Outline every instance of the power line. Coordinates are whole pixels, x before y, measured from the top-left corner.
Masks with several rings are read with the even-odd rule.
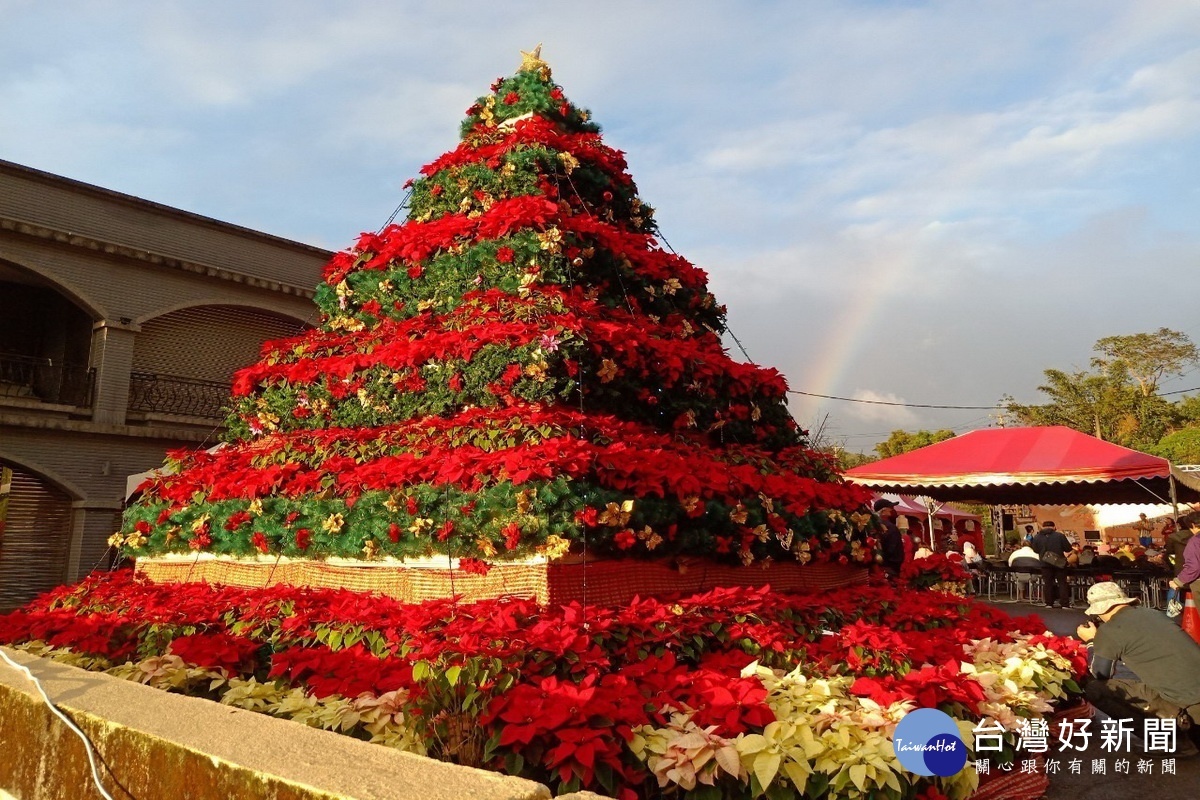
[[[970,410],[989,410],[1003,409],[1001,405],[981,406],[955,405],[923,404],[853,398],[827,395],[788,389],[788,393],[812,397],[858,403],[915,408]]]
[[[1158,393],[1159,396],[1166,396],[1196,391],[1200,391],[1200,387],[1193,387],[1195,388]]]
[[[909,403],[834,396],[789,389],[787,393],[826,399],[867,404],[914,408],[964,410],[991,410],[1004,409],[1007,407],[1001,405],[981,406]],[[1194,388],[1158,393],[1160,397],[1200,391],[1200,386]]]

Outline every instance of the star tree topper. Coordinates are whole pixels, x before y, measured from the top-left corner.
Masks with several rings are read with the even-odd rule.
[[[543,73],[543,77],[548,78],[550,73],[550,69],[548,64],[540,58],[542,43],[540,43],[531,51],[520,51],[522,58],[522,62],[519,71],[538,71]]]

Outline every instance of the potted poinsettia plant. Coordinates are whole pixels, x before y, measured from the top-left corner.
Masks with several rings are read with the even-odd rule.
[[[970,574],[964,567],[938,552],[926,557],[906,562],[901,568],[900,577],[907,585],[914,589],[940,591],[965,597],[971,579]]]

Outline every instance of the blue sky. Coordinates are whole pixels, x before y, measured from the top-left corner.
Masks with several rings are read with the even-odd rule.
[[[626,151],[643,198],[654,205],[666,240],[706,271],[735,333],[755,361],[780,368],[798,391],[915,403],[989,406],[1006,393],[1035,402],[1043,368],[1086,368],[1096,338],[1172,327],[1200,340],[1200,317],[1194,306],[1200,255],[1200,6],[1192,2],[608,2],[55,2],[0,1],[0,158],[335,250],[385,221],[400,199],[403,181],[454,144],[463,110],[538,41],[569,97],[593,111],[610,145]],[[894,428],[987,426],[988,412],[910,409],[794,398],[792,410],[804,425],[828,416],[824,433],[853,450],[868,448]],[[1163,388],[1200,387],[1200,370]]]

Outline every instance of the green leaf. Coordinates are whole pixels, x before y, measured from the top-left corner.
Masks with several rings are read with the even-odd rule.
[[[445,674],[447,681],[450,686],[455,686],[457,683],[460,675],[462,671],[461,667],[456,665],[447,669]]]
[[[776,782],[771,785],[767,790],[765,795],[768,800],[793,800],[797,797],[795,789],[787,784]]]

